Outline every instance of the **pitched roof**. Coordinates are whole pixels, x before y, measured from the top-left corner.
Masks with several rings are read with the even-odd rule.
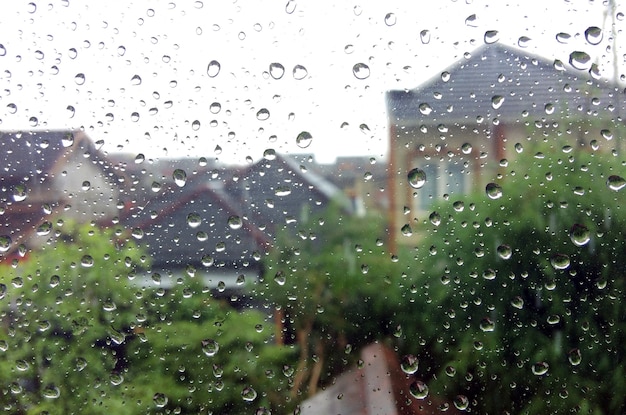
[[[574,118],[580,116],[587,116],[587,112],[614,105],[619,113],[624,111],[624,92],[602,80],[592,80],[586,72],[570,70],[558,61],[551,61],[502,44],[483,45],[450,66],[438,76],[411,90],[392,90],[387,93],[387,104],[390,121],[397,125],[408,125],[435,124],[444,122],[475,123],[482,117],[486,122],[496,118],[509,123],[546,118],[551,119]],[[600,100],[598,105],[592,103],[593,97]]]

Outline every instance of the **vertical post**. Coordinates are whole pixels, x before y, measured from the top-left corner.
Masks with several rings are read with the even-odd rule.
[[[388,238],[387,243],[390,254],[394,255],[397,254],[397,208],[396,204],[397,192],[397,177],[396,170],[397,166],[396,143],[396,125],[391,122],[389,124],[389,149],[388,156],[387,179],[387,191],[389,200],[388,211]]]

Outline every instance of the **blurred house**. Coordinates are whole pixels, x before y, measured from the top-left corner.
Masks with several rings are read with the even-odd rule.
[[[397,241],[397,233],[405,225],[416,228],[434,201],[447,195],[451,197],[484,188],[506,164],[506,158],[518,151],[530,151],[539,143],[544,142],[558,152],[565,146],[620,148],[618,129],[623,129],[624,91],[599,78],[595,65],[588,71],[576,70],[557,60],[552,61],[500,44],[491,44],[468,53],[437,76],[412,90],[393,90],[386,93],[390,140],[389,157],[390,226],[392,233],[390,240]],[[410,185],[408,175],[416,167],[424,173],[427,180]]]
[[[0,171],[0,254],[5,259],[19,248],[22,255],[26,250],[44,243],[52,229],[52,219],[61,214],[64,218],[81,222],[98,221],[117,215],[118,203],[126,178],[109,163],[90,138],[83,131],[40,131],[18,132],[0,132],[0,153],[3,159],[3,167]]]

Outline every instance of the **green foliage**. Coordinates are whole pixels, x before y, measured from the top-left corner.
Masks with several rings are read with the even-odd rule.
[[[49,243],[16,266],[2,268],[1,279],[7,288],[1,305],[3,322],[0,334],[0,403],[7,412],[20,414],[59,413],[123,414],[172,412],[177,413],[249,413],[259,407],[284,408],[289,405],[281,394],[290,380],[280,372],[291,350],[271,345],[270,339],[272,331],[262,314],[254,311],[237,312],[227,305],[213,298],[211,292],[190,276],[171,289],[140,287],[135,276],[148,266],[140,251],[131,242],[119,240],[112,231],[85,225],[65,224]],[[211,339],[220,345],[214,356],[207,356],[203,351],[203,341]],[[259,395],[251,402],[243,401],[242,392],[247,386],[255,389]]]
[[[267,262],[264,280],[256,289],[254,293],[276,307],[284,314],[284,329],[285,341],[297,343],[301,354],[298,370],[303,371],[300,376],[309,379],[310,392],[316,389],[317,384],[329,381],[333,375],[340,373],[358,354],[359,347],[378,339],[389,337],[397,328],[395,318],[400,306],[400,292],[407,279],[402,266],[385,251],[386,236],[382,220],[378,217],[359,218],[343,213],[337,206],[332,206],[319,218],[311,218],[312,223],[303,224],[311,233],[281,234]],[[315,373],[314,365],[318,366],[319,378]],[[297,381],[295,388],[301,388]]]
[[[500,198],[492,199],[485,193],[455,199],[434,208],[442,220],[439,226],[424,221],[424,238],[419,245],[418,266],[423,272],[415,279],[423,288],[407,305],[407,314],[422,315],[420,322],[406,337],[411,340],[404,351],[420,355],[430,364],[421,375],[438,375],[430,384],[432,392],[451,397],[460,394],[467,395],[478,413],[566,413],[582,410],[586,413],[622,414],[626,409],[626,387],[624,345],[626,338],[626,308],[623,301],[626,271],[626,212],[623,206],[623,191],[614,191],[606,185],[612,175],[623,176],[624,166],[615,156],[580,152],[553,154],[521,155],[506,168],[509,172],[496,182],[504,192]],[[544,363],[548,369],[542,375]]]

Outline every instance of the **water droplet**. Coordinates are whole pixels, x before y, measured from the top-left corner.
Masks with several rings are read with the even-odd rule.
[[[82,73],[77,73],[79,74],[75,75],[74,80],[77,85],[83,85],[85,82],[85,75]]]
[[[115,311],[117,308],[116,304],[114,302],[110,300],[107,300],[103,302],[103,310],[108,312]]]
[[[415,189],[419,189],[425,185],[426,181],[426,174],[423,170],[418,168],[414,168],[407,174],[409,185]]]
[[[162,393],[155,393],[153,396],[153,401],[156,407],[158,408],[162,408],[166,406],[168,402],[168,398]]]
[[[413,355],[408,354],[404,356],[401,361],[401,368],[403,372],[410,375],[416,373],[418,369],[419,363],[419,362],[418,358]]]
[[[294,79],[299,80],[301,80],[305,78],[308,74],[308,72],[306,68],[302,65],[295,65],[292,72]]]
[[[51,232],[52,228],[52,223],[47,221],[45,222],[44,222],[38,226],[36,231],[37,235],[42,236],[48,235]]]
[[[358,63],[353,66],[352,72],[353,70],[353,74],[357,79],[362,80],[367,79],[370,75],[370,69],[366,64],[362,63]]]
[[[94,258],[89,255],[83,255],[81,259],[81,266],[88,268],[92,267],[94,264]]]
[[[601,42],[603,38],[602,29],[598,27],[594,26],[591,26],[586,29],[584,33],[585,34],[585,38],[589,44],[593,45],[597,45]]]
[[[6,54],[6,49],[3,44],[0,44],[0,57],[5,56]]]
[[[591,57],[586,52],[580,51],[573,51],[569,57],[569,61],[570,65],[576,69],[588,71],[591,67]]]
[[[524,305],[524,300],[519,296],[515,296],[511,301],[511,305],[515,308],[519,309],[523,309]]]
[[[35,127],[39,124],[38,119],[38,118],[34,116],[29,118],[29,123],[31,127]]]
[[[222,149],[221,146],[217,145],[216,146],[214,149],[214,153],[217,155],[220,155],[222,153]]]
[[[445,71],[441,73],[441,78],[443,82],[448,82],[450,80],[451,76],[449,72]]]
[[[309,147],[312,142],[313,137],[310,133],[306,131],[301,131],[303,132],[299,133],[296,139],[296,143],[298,147],[303,148],[303,149]]]
[[[287,196],[291,194],[291,188],[288,186],[278,186],[275,191],[275,195],[278,196]]]
[[[417,399],[422,400],[424,399],[428,396],[429,390],[428,386],[423,382],[418,380],[410,384],[409,391],[411,395]]]
[[[236,230],[241,228],[243,224],[242,220],[239,216],[233,215],[228,218],[228,225],[231,229]]]
[[[574,366],[576,366],[580,364],[582,360],[582,356],[580,351],[578,348],[574,348],[568,352],[568,361]]]
[[[412,236],[413,232],[411,226],[408,224],[404,224],[406,225],[402,226],[401,231],[402,235],[408,237]]]
[[[430,115],[432,111],[432,107],[427,103],[420,103],[419,106],[419,110],[421,114],[426,115]]]
[[[142,80],[140,76],[136,74],[131,79],[131,84],[137,86],[137,85],[141,85],[142,81]]]
[[[154,181],[151,185],[151,190],[156,193],[160,191],[162,187],[161,183]]]
[[[85,369],[87,367],[88,363],[85,358],[79,357],[75,360],[75,369],[80,372],[81,371]]]
[[[479,326],[482,332],[493,332],[495,329],[495,324],[490,318],[484,317],[481,321]]]
[[[397,20],[396,15],[393,13],[387,13],[385,16],[384,21],[387,26],[392,26],[396,24]]]
[[[590,236],[591,234],[589,230],[586,226],[579,224],[574,224],[570,230],[569,236],[572,241],[576,246],[583,246],[587,244],[590,240]]]
[[[207,70],[207,75],[212,78],[217,76],[219,74],[221,67],[220,63],[216,60],[212,60],[208,65]]]
[[[2,253],[7,252],[10,248],[12,241],[11,237],[7,235],[3,235],[1,236],[0,237],[0,252]]]
[[[519,47],[524,48],[528,47],[532,39],[526,36],[522,36],[518,39],[518,43],[517,41]]]
[[[435,226],[439,226],[441,222],[441,218],[440,214],[436,211],[434,211],[429,215],[429,219],[431,223]]]
[[[626,180],[623,178],[619,176],[615,175],[610,175],[612,176],[609,176],[606,183],[609,189],[613,190],[614,191],[619,191],[626,186]]]
[[[568,255],[562,254],[556,254],[551,257],[550,262],[553,267],[554,268],[558,270],[562,270],[568,268],[570,264],[570,259]]]
[[[497,254],[498,254],[500,258],[507,260],[511,258],[512,254],[512,250],[510,246],[504,244],[497,246]]]
[[[289,0],[286,4],[285,8],[285,12],[288,14],[292,14],[295,10],[297,5],[295,0]]]
[[[263,158],[270,161],[276,159],[276,153],[274,149],[266,149],[263,154]]]
[[[11,114],[15,114],[17,112],[17,108],[16,104],[12,103],[11,103],[7,105],[8,112]]]
[[[499,199],[503,195],[501,186],[495,183],[490,183],[486,185],[486,192],[487,196],[491,199]]]
[[[571,37],[571,35],[567,33],[563,32],[560,32],[556,34],[556,39],[559,43],[566,44],[568,43]]]
[[[214,263],[214,258],[208,255],[204,255],[201,260],[202,265],[206,267],[211,267]]]
[[[135,162],[136,164],[140,164],[144,162],[145,160],[145,155],[141,153],[139,153],[135,158]]]
[[[456,408],[462,411],[466,410],[468,408],[469,404],[469,400],[466,396],[462,395],[458,395],[453,399],[453,403]]]
[[[173,173],[173,179],[176,185],[180,187],[181,187],[185,186],[187,178],[186,172],[182,169],[175,169]]]
[[[75,114],[75,107],[71,106],[73,105],[69,105],[66,107],[67,115],[69,118],[73,118]]]
[[[505,100],[504,96],[496,95],[491,98],[492,107],[497,110],[498,109],[501,107]]]
[[[265,121],[265,120],[269,119],[270,115],[269,109],[263,108],[256,113],[256,118],[261,121]]]
[[[499,32],[496,30],[489,30],[485,32],[484,36],[484,40],[485,44],[491,44],[496,43],[499,39]]]
[[[272,78],[276,80],[278,80],[282,78],[284,74],[285,70],[284,66],[282,64],[278,63],[271,63],[269,67],[269,72]]]
[[[241,395],[244,401],[250,402],[255,400],[257,396],[257,392],[250,386],[247,386],[242,390]]]
[[[544,375],[548,372],[549,368],[549,367],[548,363],[544,362],[538,362],[533,364],[531,369],[533,374],[539,376]]]
[[[60,283],[60,278],[58,275],[54,275],[50,277],[49,285],[53,288],[59,285]]]
[[[28,190],[25,184],[21,183],[18,184],[13,187],[13,192],[12,196],[14,200],[14,201],[19,202],[24,201],[27,197],[27,192]]]
[[[274,280],[278,285],[282,286],[284,285],[286,281],[286,277],[283,271],[279,271],[275,274],[274,279]]]
[[[91,183],[88,181],[83,181],[81,187],[83,191],[88,191],[91,187]]]
[[[132,112],[130,118],[132,122],[137,122],[140,118],[140,116],[138,112]]]
[[[210,105],[209,109],[212,114],[218,114],[221,110],[221,104],[217,102],[214,102]]]
[[[465,19],[465,22],[466,26],[473,27],[478,27],[477,24],[477,16],[476,14],[472,14]]]
[[[51,399],[56,399],[60,397],[60,392],[59,388],[54,385],[48,385],[43,389],[42,394],[44,398]]]
[[[422,30],[420,33],[420,39],[423,44],[427,44],[430,42],[431,36],[430,31],[428,30]]]
[[[25,371],[29,369],[30,365],[24,360],[17,360],[16,363],[16,369],[19,371]]]
[[[219,350],[219,345],[215,340],[211,339],[206,339],[201,341],[201,344],[202,350],[206,356],[211,357],[215,355]]]

